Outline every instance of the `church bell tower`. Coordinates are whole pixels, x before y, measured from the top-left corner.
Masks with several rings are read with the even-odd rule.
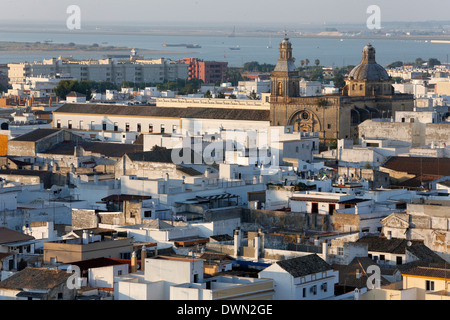
[[[299,97],[299,73],[294,64],[295,60],[292,55],[292,44],[286,36],[280,44],[279,51],[279,56],[277,64],[272,74],[271,79],[271,99],[275,99],[293,97]]]

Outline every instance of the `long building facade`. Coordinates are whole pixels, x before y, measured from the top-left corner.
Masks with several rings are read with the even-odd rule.
[[[139,60],[135,59],[125,60],[115,60],[110,58],[97,60],[73,60],[60,58],[58,59],[53,58],[37,62],[12,63],[8,65],[8,75],[10,84],[25,83],[27,77],[54,77],[60,75],[67,75],[78,81],[88,80],[91,81],[107,81],[120,84],[124,81],[152,83],[162,83],[166,81],[174,81],[178,79],[184,80],[188,79],[188,65],[171,61],[167,59],[147,60]]]

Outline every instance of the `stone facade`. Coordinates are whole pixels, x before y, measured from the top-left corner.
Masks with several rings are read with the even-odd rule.
[[[330,142],[337,139],[358,139],[358,125],[366,119],[379,118],[389,118],[394,115],[395,111],[412,111],[414,107],[414,99],[412,95],[400,94],[394,94],[390,80],[385,70],[375,62],[375,50],[366,47],[363,52],[363,62],[352,71],[353,76],[349,77],[341,95],[330,95],[311,97],[300,97],[298,88],[299,84],[299,74],[294,65],[294,60],[292,56],[292,45],[286,37],[278,48],[280,53],[278,63],[272,74],[271,81],[270,110],[271,108],[270,121],[272,126],[293,126],[295,131],[306,132],[319,132],[320,142]]]

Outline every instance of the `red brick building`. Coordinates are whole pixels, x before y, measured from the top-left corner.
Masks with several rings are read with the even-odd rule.
[[[188,72],[189,70],[188,80],[197,79],[201,79],[203,82],[208,84],[223,80],[223,77],[227,70],[228,62],[204,61],[200,59],[196,58],[185,58],[179,61],[189,65]]]

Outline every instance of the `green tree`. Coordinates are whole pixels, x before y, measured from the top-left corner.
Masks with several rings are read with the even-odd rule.
[[[336,73],[333,79],[335,89],[336,88],[342,89],[345,85],[345,79],[342,73]]]
[[[323,81],[324,79],[322,67],[316,66],[315,66],[311,68],[311,75],[309,76],[309,80],[314,81]]]
[[[253,90],[248,97],[248,99],[253,100],[259,100],[259,98],[255,91]]]
[[[301,69],[302,68],[303,68],[305,64],[305,60],[300,60]]]
[[[387,66],[388,69],[392,69],[396,68],[401,67],[403,66],[403,62],[401,61],[396,61],[388,65]]]
[[[415,61],[414,65],[417,66],[421,66],[426,62],[421,58],[417,58]]]
[[[62,99],[66,99],[67,94],[68,94],[73,91],[74,91],[74,88],[78,81],[74,80],[63,80],[59,82],[59,84],[53,90],[57,96],[61,98]]]
[[[318,59],[316,59],[315,62],[314,62],[316,66],[319,66],[320,64],[320,60]]]
[[[231,86],[237,86],[239,81],[243,81],[244,80],[241,73],[241,69],[237,68],[229,68],[225,74],[224,77],[225,80],[233,85]]]
[[[440,65],[441,63],[438,59],[434,58],[430,58],[428,61],[428,66],[429,68],[433,68],[437,65]]]
[[[212,98],[212,94],[211,94],[210,90],[207,90],[205,94],[204,93],[204,98],[212,99],[210,98]]]

